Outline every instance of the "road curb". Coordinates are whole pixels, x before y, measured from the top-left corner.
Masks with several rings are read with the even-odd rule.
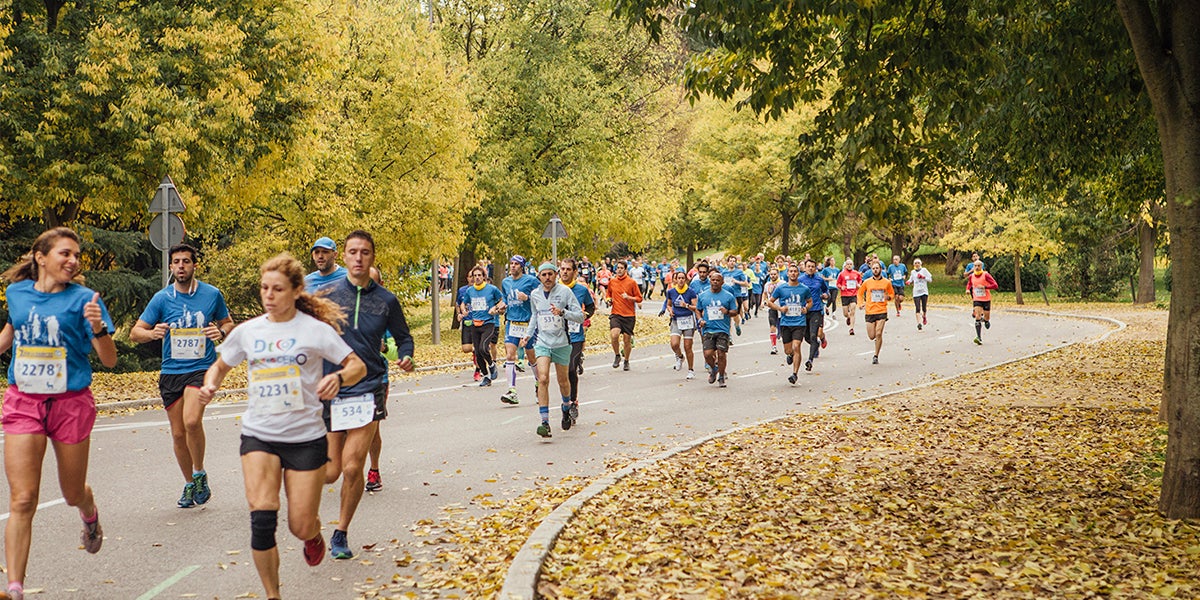
[[[675,448],[638,461],[620,470],[596,480],[555,508],[538,526],[521,547],[509,568],[498,598],[502,600],[536,600],[538,579],[544,562],[562,531],[584,504],[631,474],[655,466],[658,462],[730,434],[789,418],[795,413],[725,430],[686,443]],[[1127,327],[1124,322],[1106,317],[1025,309],[1009,309],[1009,311],[1104,322],[1117,326],[1095,340],[1084,340],[1062,344],[1021,357],[958,374],[953,377],[971,374],[1033,358],[1077,344],[1094,344]],[[838,408],[868,401],[877,400],[946,382],[950,378],[943,378],[901,389],[829,405],[828,408]]]

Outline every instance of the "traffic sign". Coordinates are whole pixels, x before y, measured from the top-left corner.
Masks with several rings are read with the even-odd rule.
[[[174,214],[168,214],[168,231],[165,241],[164,238],[163,213],[155,216],[150,225],[148,231],[151,242],[155,248],[161,251],[165,251],[171,247],[182,242],[186,234],[184,223],[178,215]]]
[[[169,176],[164,176],[150,204],[149,212],[154,213],[178,213],[186,211],[184,205],[176,187],[173,183]]]

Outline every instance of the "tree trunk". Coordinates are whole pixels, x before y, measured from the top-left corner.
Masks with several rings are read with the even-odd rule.
[[[781,255],[789,256],[791,232],[791,223],[794,217],[794,215],[787,212],[782,212],[781,243]]]
[[[960,266],[963,256],[961,252],[952,249],[947,251],[946,256],[946,261],[944,270],[944,274],[948,276],[957,276],[961,274]]]
[[[1145,304],[1155,302],[1154,262],[1157,244],[1155,223],[1150,215],[1145,215],[1139,218],[1138,228],[1139,250],[1139,262],[1138,283],[1135,302],[1139,304]]]
[[[685,271],[689,270],[695,265],[695,259],[696,243],[693,241],[688,243],[686,250],[686,264],[684,265]]]
[[[854,250],[853,247],[853,235],[849,233],[846,233],[843,238],[842,248],[843,252],[843,261],[846,259],[852,259]]]
[[[853,254],[855,268],[861,265],[865,262],[867,255],[867,248],[856,248]]]
[[[1153,9],[1147,0],[1117,0],[1118,9],[1129,35],[1154,112],[1162,150],[1166,190],[1167,219],[1170,238],[1173,279],[1163,386],[1167,401],[1168,440],[1159,509],[1168,518],[1200,518],[1200,268],[1200,113],[1200,13],[1191,2],[1158,2]]]
[[[1015,299],[1015,303],[1018,305],[1024,305],[1023,298],[1023,294],[1021,278],[1021,257],[1019,253],[1016,253],[1013,258],[1014,279]]]

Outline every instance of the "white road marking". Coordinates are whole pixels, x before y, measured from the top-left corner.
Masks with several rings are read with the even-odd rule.
[[[739,375],[736,377],[743,378],[748,378],[768,374],[773,373],[773,371],[763,371],[755,373],[743,375]]]
[[[957,336],[955,335],[957,334],[951,334],[947,335],[941,336],[936,339],[940,340],[949,339]]]
[[[57,498],[59,499],[49,501],[42,503],[37,506],[37,510],[60,504],[65,504],[65,499],[61,498]],[[0,521],[5,521],[10,517],[11,513],[7,512],[0,515]]]

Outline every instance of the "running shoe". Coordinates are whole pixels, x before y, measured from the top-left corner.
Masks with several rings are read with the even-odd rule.
[[[330,553],[332,558],[341,560],[350,559],[354,556],[348,544],[347,532],[335,529],[330,539]]]
[[[572,426],[576,424],[578,419],[579,413],[578,405],[577,401],[572,403],[571,407],[569,412]]]
[[[562,414],[561,426],[564,431],[570,430],[572,423],[569,410],[565,405],[562,411]]]
[[[481,372],[477,369],[475,369],[473,377],[474,381],[480,381],[482,376]]]
[[[918,331],[921,331],[922,329],[922,324],[920,323],[918,323],[917,326]]]
[[[0,600],[24,600],[24,595],[23,590],[15,589],[9,589],[8,591],[0,590]]]
[[[81,537],[81,542],[87,552],[91,554],[97,554],[101,548],[103,541],[103,533],[98,518],[94,522],[90,523],[84,522]]]
[[[486,387],[491,386],[492,382],[492,378],[486,376],[484,377],[483,377],[479,384],[479,387]]]
[[[849,328],[849,335],[855,335],[854,330],[852,327],[850,330]]]
[[[686,380],[692,380],[696,377],[695,376],[694,370],[689,369],[686,376]]]
[[[813,365],[813,360],[809,360],[805,362],[805,367],[806,371],[812,371]]]
[[[723,375],[718,378],[718,387],[723,388],[727,387],[726,379]]]
[[[826,338],[822,338],[820,342],[820,348],[824,350],[827,346],[827,340]]]
[[[710,370],[709,376],[708,379],[708,383],[711,384],[715,383],[717,378],[717,374],[716,370]]]
[[[778,353],[778,349],[776,346],[772,346],[770,353],[772,355],[777,355]]]
[[[897,311],[896,314],[897,317],[901,316],[901,312],[899,311]]]
[[[620,367],[621,365],[621,357],[618,353],[614,355],[614,360],[612,366],[615,369]]]
[[[923,314],[922,318],[923,324],[926,324],[927,326],[927,316]]]
[[[674,365],[673,370],[678,371],[682,369],[683,363],[683,356],[676,356],[676,360]]]
[[[846,319],[846,323],[848,327],[849,326],[853,323],[851,323],[851,320],[848,316]]]
[[[205,504],[211,497],[211,490],[208,484],[206,473],[194,475],[193,482],[195,487],[193,493],[193,497],[195,504],[200,505]]]
[[[786,364],[790,365],[794,363],[794,358],[792,354],[790,353],[789,352],[786,356]]]
[[[304,542],[303,556],[306,562],[310,567],[316,566],[322,562],[325,552],[326,547],[324,537],[319,532],[317,536]]]
[[[494,362],[489,369],[489,376],[491,380],[498,380],[498,371],[497,367]]]
[[[982,341],[980,337],[977,337],[973,340],[976,345],[981,345],[982,343]]]
[[[523,373],[525,372],[526,361],[523,358],[515,363],[515,367],[518,372]]]
[[[792,373],[787,378],[789,383],[794,385],[797,381],[798,378],[796,373]]]
[[[878,357],[876,354],[872,359],[872,364],[878,364]]]
[[[176,505],[180,508],[193,508],[196,504],[194,497],[195,489],[195,482],[190,482],[185,485],[182,494]]]
[[[986,329],[990,329],[990,320],[984,320],[983,322],[984,326]]]
[[[551,431],[548,422],[544,422],[539,425],[536,431],[537,435],[544,438],[548,438],[552,437]]]
[[[630,369],[630,365],[628,360],[624,360],[622,370],[625,371],[629,371]]]
[[[379,469],[370,469],[367,475],[367,479],[365,487],[365,492],[376,492],[382,490],[381,475]]]
[[[501,401],[506,404],[515,405],[519,403],[517,392],[516,388],[510,388],[507,392],[500,397]]]
[[[737,337],[742,335],[742,329],[740,324],[735,324],[735,329]]]

